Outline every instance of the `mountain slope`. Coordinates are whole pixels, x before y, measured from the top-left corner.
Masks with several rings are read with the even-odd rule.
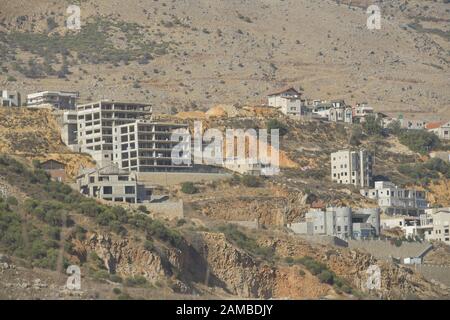
[[[167,111],[173,107],[179,109],[200,109],[219,103],[259,103],[268,91],[278,86],[289,85],[302,86],[307,97],[324,99],[343,98],[352,103],[367,101],[379,110],[395,113],[425,112],[428,116],[441,117],[449,114],[449,44],[448,25],[450,5],[440,1],[391,1],[380,4],[383,19],[381,30],[367,30],[366,25],[367,15],[364,10],[368,1],[352,1],[355,7],[330,1],[294,0],[278,1],[212,0],[155,1],[131,0],[126,3],[119,1],[80,1],[82,28],[78,34],[68,32],[64,27],[68,2],[40,1],[38,6],[32,0],[8,1],[2,0],[0,35],[7,45],[1,52],[3,71],[0,78],[4,86],[29,91],[47,88],[80,90],[84,100],[103,98],[142,100],[152,103],[157,111]],[[6,81],[9,75],[15,77],[18,81]]]

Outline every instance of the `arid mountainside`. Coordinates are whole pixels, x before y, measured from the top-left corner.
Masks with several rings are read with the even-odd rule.
[[[366,8],[372,1],[290,0],[281,1],[219,0],[185,0],[75,1],[80,7],[82,29],[76,32],[65,29],[66,9],[74,1],[28,0],[9,1],[1,0],[0,7],[1,72],[0,77],[1,86],[28,92],[45,89],[79,90],[84,101],[103,98],[137,100],[152,103],[156,112],[180,110],[202,110],[219,103],[240,104],[262,102],[268,91],[287,85],[301,86],[306,96],[312,99],[330,99],[343,98],[350,103],[366,101],[377,109],[396,114],[416,113],[434,118],[446,117],[450,114],[449,76],[449,37],[450,4],[444,0],[432,1],[416,0],[406,1],[394,0],[379,3],[382,21],[381,30],[368,30]]]
[[[89,167],[93,166],[93,161],[89,156],[82,154],[72,152],[62,142],[60,136],[60,129],[57,124],[54,117],[49,110],[31,110],[24,108],[11,110],[4,108],[0,108],[0,153],[19,156],[29,160],[35,160],[44,161],[50,159],[58,160],[66,165],[66,171],[69,176],[73,177],[77,174],[80,167]]]

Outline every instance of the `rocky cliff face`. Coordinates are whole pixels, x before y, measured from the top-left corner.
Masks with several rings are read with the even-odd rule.
[[[324,263],[337,275],[348,281],[353,287],[371,296],[378,297],[384,299],[402,299],[411,297],[430,298],[438,298],[449,294],[433,285],[420,275],[409,268],[391,263],[379,261],[372,256],[359,250],[353,250],[341,248],[338,249],[323,245],[314,245],[296,237],[291,237],[287,238],[281,237],[280,239],[274,240],[269,240],[262,243],[267,246],[272,246],[279,257],[291,256],[295,257],[307,255],[312,257]],[[368,290],[367,286],[368,276],[368,268],[373,265],[380,267],[381,277],[381,288],[378,290]]]
[[[241,298],[289,298],[293,299],[329,297],[339,297],[338,293],[329,285],[321,282],[301,265],[287,265],[279,261],[272,264],[256,259],[248,253],[229,242],[222,233],[202,232],[189,234],[179,250],[170,246],[150,251],[146,250],[139,244],[127,239],[118,239],[109,235],[93,234],[86,240],[76,246],[78,254],[94,252],[103,260],[107,269],[124,277],[142,275],[151,282],[171,278],[172,290],[185,293],[200,292],[199,285],[220,290],[226,294]],[[352,287],[364,292],[369,295],[387,299],[414,297],[428,298],[444,296],[445,293],[408,268],[378,261],[370,255],[354,250],[336,249],[323,245],[313,245],[301,240],[279,238],[278,240],[266,239],[261,245],[272,246],[280,258],[288,256],[297,257],[308,255],[324,263],[338,276],[348,281]],[[369,292],[366,288],[367,270],[372,265],[380,266],[381,273],[381,290]]]
[[[161,256],[153,252],[144,249],[137,245],[132,243],[129,239],[114,239],[109,235],[93,234],[85,243],[87,250],[95,252],[104,262],[107,269],[110,273],[116,273],[129,276],[142,275],[150,281],[156,281],[163,277],[172,275],[169,267],[163,263]]]

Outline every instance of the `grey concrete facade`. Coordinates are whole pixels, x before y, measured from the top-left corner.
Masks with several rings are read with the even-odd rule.
[[[110,164],[114,161],[113,156],[113,128],[125,124],[134,122],[138,119],[147,117],[151,117],[152,109],[148,104],[102,100],[97,102],[77,106],[77,143],[81,151],[89,153],[96,161],[99,168]]]
[[[42,106],[49,105],[55,109],[68,110],[74,110],[79,96],[78,92],[52,91],[44,91],[40,92],[32,93],[27,95],[27,107],[38,108]]]
[[[190,144],[190,137],[188,129],[188,125],[184,124],[156,122],[144,120],[138,120],[131,123],[124,124],[114,127],[113,132],[113,162],[123,169],[141,172],[170,171],[174,171],[192,168],[192,162],[190,158],[183,158],[179,155],[172,157],[172,150],[175,145],[185,149],[189,148]],[[183,140],[172,140],[172,133],[180,128],[179,135],[183,135]],[[180,162],[173,162],[177,160]]]
[[[148,202],[151,200],[152,192],[152,187],[147,187],[137,181],[136,173],[126,171],[120,169],[114,165],[110,165],[106,167],[98,169],[89,169],[81,173],[77,177],[77,183],[80,193],[89,197],[102,199],[108,201],[132,203],[139,203]]]
[[[287,226],[297,234],[313,235],[334,236],[344,239],[354,238],[358,239],[365,238],[372,238],[378,236],[380,232],[380,211],[378,208],[356,209],[353,210],[348,207],[328,207],[326,211],[318,210],[310,211],[306,213],[305,222],[293,223]]]

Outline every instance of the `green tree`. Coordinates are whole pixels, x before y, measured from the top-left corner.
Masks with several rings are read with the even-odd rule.
[[[188,194],[193,194],[197,193],[198,190],[197,189],[192,182],[184,182],[182,185],[181,190],[183,193]]]

